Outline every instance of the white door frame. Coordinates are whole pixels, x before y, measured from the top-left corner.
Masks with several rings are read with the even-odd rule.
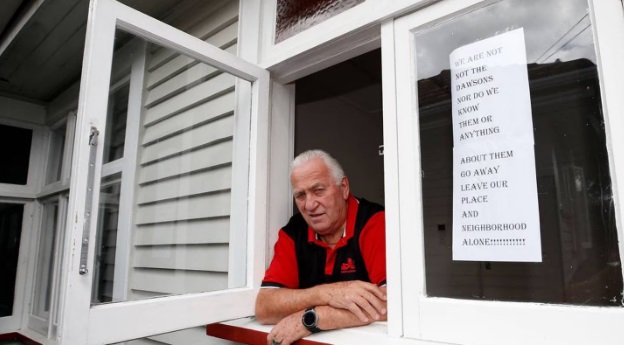
[[[87,31],[72,170],[64,267],[66,277],[59,336],[60,344],[105,344],[178,330],[223,320],[252,315],[256,293],[264,273],[266,217],[268,134],[268,110],[269,76],[268,72],[243,60],[112,0],[95,0],[91,3]],[[85,208],[88,187],[99,192],[103,145],[97,146],[93,187],[88,185],[87,176],[89,169],[89,133],[92,126],[100,131],[99,138],[106,136],[105,121],[115,32],[117,28],[181,53],[251,82],[251,112],[249,140],[249,178],[246,235],[246,284],[241,288],[208,293],[191,294],[90,307],[92,276],[91,268],[84,276],[79,274],[83,226],[90,226],[87,268],[93,267],[95,231],[97,227],[97,207],[90,211]],[[93,193],[91,205],[98,205],[99,193]],[[86,212],[91,212],[90,217],[86,218]]]

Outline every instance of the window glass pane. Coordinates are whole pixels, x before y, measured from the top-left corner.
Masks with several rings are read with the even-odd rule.
[[[126,84],[121,87],[113,91],[109,97],[107,124],[107,129],[109,132],[105,139],[104,146],[104,158],[103,163],[107,163],[123,157],[123,153],[125,141],[125,131],[127,119],[127,115],[129,88],[129,84]]]
[[[41,233],[37,255],[37,263],[35,283],[35,294],[33,300],[33,307],[32,311],[33,315],[46,320],[49,318],[49,314],[51,303],[54,255],[55,253],[54,248],[57,235],[58,223],[58,210],[59,206],[57,196],[52,199],[44,202],[43,209]]]
[[[426,288],[429,296],[592,305],[622,305],[622,278],[608,158],[592,29],[586,0],[554,0],[534,2],[506,0],[493,3],[416,32],[415,39],[422,168],[422,190],[425,238]],[[454,184],[460,183],[460,176],[454,175],[451,73],[449,57],[455,49],[519,28],[524,30],[533,130],[535,168],[540,229],[542,262],[531,263],[513,262],[453,261],[453,235],[463,228],[453,226],[454,199],[462,197],[453,193]],[[521,212],[530,206],[519,201],[510,212]],[[479,234],[495,238],[500,235],[483,229]],[[481,226],[478,216],[472,224]],[[493,114],[501,119],[506,114]]]
[[[51,131],[50,145],[48,161],[48,165],[46,177],[46,184],[58,181],[61,177],[62,166],[63,160],[63,153],[65,145],[66,127],[66,122],[64,124],[55,129]]]
[[[4,125],[0,125],[0,147],[12,149],[8,150],[4,150],[2,166],[0,170],[0,183],[14,184],[23,185],[27,185],[31,144],[33,132],[29,129],[22,128]]]
[[[230,226],[246,216],[245,208],[231,208],[235,199],[233,189],[242,187],[233,185],[234,167],[234,152],[237,122],[250,116],[239,117],[243,113],[236,108],[235,91],[240,87],[251,89],[250,83],[197,60],[149,43],[146,47],[147,57],[147,68],[142,110],[134,112],[130,107],[127,118],[137,118],[138,128],[125,127],[123,135],[137,139],[138,145],[135,162],[124,156],[120,164],[122,171],[107,177],[102,182],[98,228],[98,250],[94,278],[93,303],[128,301],[167,295],[206,292],[244,286],[246,242],[244,232],[238,237],[231,236],[231,231],[244,231],[245,226],[235,228]],[[212,35],[235,35],[229,38],[236,39],[236,32],[225,30]],[[107,128],[105,136],[122,135]],[[231,261],[232,253],[240,253],[235,263]],[[118,41],[129,35],[116,35]],[[241,168],[247,170],[247,160]],[[235,218],[233,214],[243,215]]]
[[[22,226],[22,222],[24,206],[21,204],[16,204],[0,203],[0,276],[2,280],[0,284],[0,318],[13,315],[13,309],[15,290],[15,286],[18,262]]]
[[[277,0],[276,36],[275,41],[277,43],[282,41],[319,23],[359,4],[365,0],[345,0],[341,1],[327,0]]]
[[[112,301],[113,291],[113,282],[115,263],[115,254],[118,225],[119,204],[121,181],[121,174],[116,175],[103,179],[100,192],[98,220],[98,236],[96,244],[97,254],[95,259],[96,263],[95,274],[96,284],[94,284],[92,302],[97,303],[108,302]]]

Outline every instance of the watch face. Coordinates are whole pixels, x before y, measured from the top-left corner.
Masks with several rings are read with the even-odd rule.
[[[308,310],[310,311],[306,311],[304,315],[303,321],[306,326],[315,326],[316,324],[317,318],[315,312],[312,310]]]

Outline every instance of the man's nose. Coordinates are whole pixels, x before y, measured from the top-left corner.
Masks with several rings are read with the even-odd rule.
[[[315,209],[318,205],[316,198],[312,197],[310,197],[306,199],[306,201],[305,206],[306,210],[310,211]]]

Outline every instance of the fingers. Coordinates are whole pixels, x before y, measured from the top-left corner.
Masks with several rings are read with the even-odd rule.
[[[290,345],[293,341],[290,339],[286,338],[279,340],[281,339],[275,338],[269,338],[268,336],[267,341],[267,345]]]
[[[369,322],[369,317],[373,320],[380,320],[382,316],[386,314],[386,294],[381,288],[373,284],[361,281],[350,281],[331,284],[328,286],[327,295],[329,298],[329,305],[338,308],[346,309],[350,311],[355,315],[363,322]]]
[[[267,339],[267,345],[288,345],[292,343],[293,341],[288,335],[280,334],[277,333],[279,332],[275,332],[275,328],[268,334]]]
[[[369,321],[367,316],[366,315],[359,306],[355,303],[350,303],[347,307],[346,309],[350,311],[355,315],[363,322],[367,322]]]
[[[381,314],[385,313],[385,308],[384,310],[383,302],[376,297],[372,294],[368,294],[365,298],[363,298],[359,305],[363,310],[375,320],[379,320]]]
[[[383,313],[385,312],[381,309],[385,309],[385,302],[387,299],[386,295],[382,289],[375,285],[371,284],[366,287],[366,292],[362,295],[367,301],[373,305],[378,312]]]
[[[370,291],[374,294],[381,300],[385,301],[387,300],[386,289],[385,287],[380,287],[376,285],[372,284],[370,284]]]
[[[274,327],[269,334],[267,336],[267,345],[273,345],[274,341],[274,338],[276,341],[276,330]]]
[[[370,305],[372,311],[367,310],[367,312],[377,320],[379,319],[380,315],[384,315],[387,311],[386,308],[386,301],[385,294],[382,293],[382,298],[381,296],[380,298],[378,294],[371,294],[367,296],[367,301]],[[374,315],[373,312],[377,312],[379,315]]]
[[[386,313],[386,302],[387,297],[383,290],[377,286],[373,284],[361,282],[360,286],[361,290],[357,291],[356,290],[357,296],[354,300],[356,304],[370,315],[373,319],[378,320],[380,316]]]
[[[367,294],[364,296],[358,296],[349,304],[348,309],[355,314],[358,318],[364,322],[368,322],[369,315],[373,320],[380,320],[382,315],[385,315],[386,313],[385,303],[372,294]]]
[[[301,320],[303,309],[286,317],[276,324],[269,333],[267,337],[267,345],[288,345],[312,333],[303,326]]]

